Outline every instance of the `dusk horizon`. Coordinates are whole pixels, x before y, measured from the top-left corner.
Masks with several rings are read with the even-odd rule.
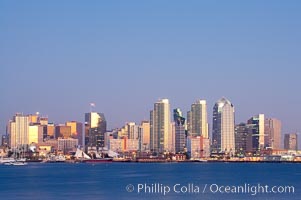
[[[32,113],[39,112],[50,117],[56,123],[62,123],[67,120],[83,121],[83,114],[89,110],[89,102],[95,102],[97,112],[105,113],[110,128],[118,128],[128,121],[140,121],[148,118],[154,102],[161,98],[170,98],[172,108],[180,108],[185,112],[189,110],[191,104],[198,99],[207,99],[209,119],[215,102],[224,95],[235,105],[237,123],[244,122],[252,116],[261,113],[282,120],[283,133],[300,132],[300,110],[296,106],[301,100],[301,96],[298,92],[300,65],[299,47],[301,42],[300,37],[300,3],[283,3],[279,0],[269,4],[258,1],[250,3],[240,3],[234,0],[224,3],[195,1],[184,5],[177,0],[172,3],[157,1],[145,3],[135,1],[114,3],[108,2],[88,4],[55,1],[50,3],[43,3],[38,1],[18,2],[1,1],[0,8],[1,43],[0,48],[0,63],[1,99],[0,132],[4,135],[6,122],[17,112]]]

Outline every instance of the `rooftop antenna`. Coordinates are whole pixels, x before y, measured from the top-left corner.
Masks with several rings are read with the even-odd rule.
[[[92,108],[95,107],[95,103],[90,103],[90,114],[92,112]]]

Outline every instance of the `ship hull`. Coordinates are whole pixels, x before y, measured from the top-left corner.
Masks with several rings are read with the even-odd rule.
[[[111,162],[114,160],[111,158],[105,158],[101,159],[91,159],[83,160],[84,163],[106,163]]]

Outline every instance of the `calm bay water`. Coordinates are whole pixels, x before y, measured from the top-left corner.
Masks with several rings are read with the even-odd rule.
[[[46,200],[59,199],[99,200],[104,199],[232,199],[296,199],[301,199],[301,164],[269,163],[157,163],[133,163],[83,164],[70,164],[56,163],[52,164],[42,163],[31,163],[27,166],[10,166],[0,165],[0,199],[11,200],[16,200],[42,199]],[[275,186],[294,186],[294,193],[260,194],[252,195],[252,192],[242,194],[232,193],[225,193],[215,192],[218,186],[224,192],[223,186],[243,186],[249,185],[249,190],[251,186],[266,185],[270,187]],[[167,194],[168,188],[171,189]],[[164,189],[166,192],[164,196]]]

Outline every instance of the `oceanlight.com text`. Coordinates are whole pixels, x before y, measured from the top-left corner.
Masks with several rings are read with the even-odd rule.
[[[240,194],[251,195],[253,196],[259,194],[295,194],[295,187],[287,185],[270,185],[258,183],[259,184],[250,184],[246,183],[238,185],[224,185],[212,183],[210,184],[202,184],[189,183],[183,184],[177,183],[173,184],[151,183],[139,183],[135,185],[129,183],[126,187],[127,192],[131,192],[139,194],[148,194],[167,195],[172,193],[181,194],[209,194],[207,193],[216,194]]]

